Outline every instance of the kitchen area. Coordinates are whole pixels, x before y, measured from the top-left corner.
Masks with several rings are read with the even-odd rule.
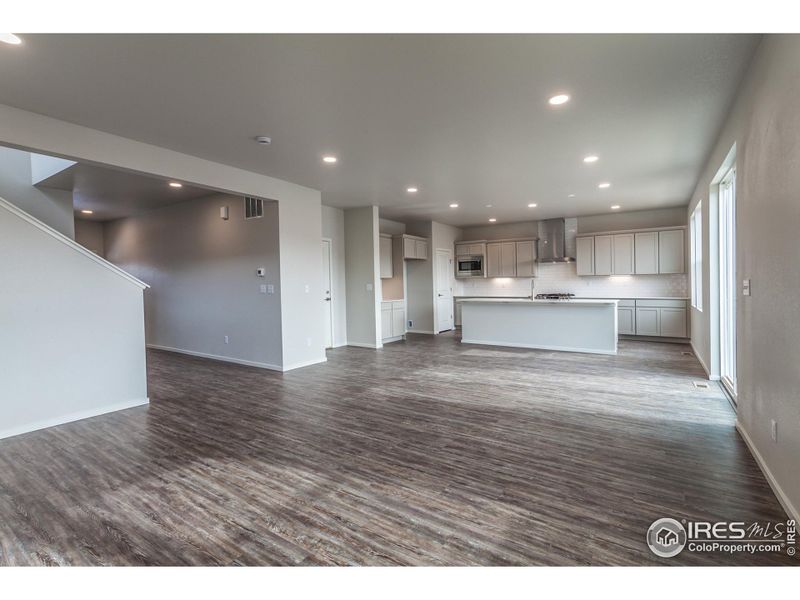
[[[500,237],[489,227],[481,227],[484,238],[471,237],[455,242],[455,326],[461,328],[462,342],[568,351],[616,354],[618,338],[685,343],[689,335],[684,216],[676,211],[670,219],[656,218],[620,219],[618,223],[583,218],[551,219],[529,223],[526,236]],[[636,227],[617,227],[630,223]]]

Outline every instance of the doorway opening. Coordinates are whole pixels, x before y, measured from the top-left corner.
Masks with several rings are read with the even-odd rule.
[[[436,332],[439,333],[454,329],[453,278],[454,280],[454,271],[453,254],[451,250],[438,248],[436,251],[435,266],[436,280]]]
[[[720,359],[720,376],[722,383],[735,402],[737,393],[737,371],[736,360],[737,356],[736,323],[736,283],[737,279],[736,260],[736,184],[735,186],[736,170],[734,166],[724,176],[719,185],[719,271]]]
[[[332,286],[332,239],[323,238],[321,243],[322,245],[322,275],[323,279],[322,284],[323,295],[324,331],[324,343],[326,349],[332,348],[334,339],[333,330],[333,309]]]

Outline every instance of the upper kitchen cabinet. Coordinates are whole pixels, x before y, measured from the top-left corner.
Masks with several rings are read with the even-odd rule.
[[[577,275],[584,276],[595,275],[595,259],[594,255],[595,245],[595,237],[581,237],[576,239],[576,261]]]
[[[497,242],[487,243],[487,277],[516,277],[516,242]]]
[[[613,236],[613,275],[629,275],[634,273],[634,249],[635,243],[633,234],[617,234]]]
[[[393,278],[392,244],[392,239],[391,235],[381,234],[379,241],[380,267],[380,278]]]
[[[468,242],[466,243],[457,243],[455,247],[456,256],[464,256],[468,255],[475,256],[483,256],[485,253],[485,244],[481,242]]]
[[[658,272],[662,274],[676,274],[685,272],[685,250],[684,231],[680,229],[658,232]]]
[[[585,236],[577,238],[577,275],[582,276],[596,275],[600,276],[642,274],[664,274],[685,273],[685,237],[683,228],[665,228],[663,229],[614,232]]]
[[[610,275],[614,274],[614,262],[613,258],[614,252],[614,237],[610,235],[594,236],[594,275]]]
[[[536,242],[531,239],[526,241],[519,241],[515,243],[516,259],[516,277],[534,277],[537,275],[536,250]]]
[[[659,232],[644,232],[635,234],[635,274],[659,274]]]
[[[403,243],[403,258],[410,260],[427,260],[428,256],[428,240],[425,238],[404,234],[401,236]]]

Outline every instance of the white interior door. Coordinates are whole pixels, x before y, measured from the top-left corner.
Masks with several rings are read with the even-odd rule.
[[[451,330],[454,328],[452,276],[454,278],[454,267],[452,253],[450,250],[442,249],[436,249],[436,303],[438,332]]]
[[[330,349],[333,345],[333,310],[332,287],[332,271],[331,248],[331,241],[326,239],[322,241],[323,282],[322,287],[324,295],[323,300],[325,347]]]

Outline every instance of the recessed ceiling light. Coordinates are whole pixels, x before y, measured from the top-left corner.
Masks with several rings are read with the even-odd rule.
[[[405,190],[409,193],[416,193],[418,192],[418,188],[414,187],[410,187]]]
[[[452,203],[448,205],[450,206],[448,207],[453,208],[457,208],[459,205],[456,203]]]
[[[610,183],[606,182],[598,184],[598,188],[603,189],[609,188],[611,185]]]
[[[613,210],[618,210],[620,207],[620,205],[612,205],[610,208]]]
[[[7,44],[15,45],[19,45],[23,41],[19,37],[12,33],[0,33],[0,41],[1,41]]]
[[[180,188],[184,186],[181,183],[177,182],[171,182],[170,181],[169,186],[175,188]]]
[[[559,94],[552,97],[548,100],[549,104],[554,105],[561,105],[566,103],[570,100],[570,96],[566,94]]]
[[[91,210],[81,210],[81,213],[86,214],[93,214],[93,211]]]
[[[532,203],[528,204],[528,207],[531,208],[536,208],[537,206],[537,204],[535,203]]]
[[[494,205],[490,204],[485,205],[486,208],[490,208]]]
[[[489,218],[489,222],[492,222],[493,223],[497,221],[497,219],[495,218]]]
[[[583,162],[588,163],[593,163],[598,161],[599,157],[595,155],[589,155],[585,157],[584,156]]]
[[[573,198],[577,195],[573,194],[569,194],[568,197],[569,198]]]
[[[330,155],[326,155],[328,156],[323,156],[323,162],[327,163],[332,164],[337,162],[337,157]]]
[[[255,139],[256,142],[261,145],[270,145],[271,143],[271,138],[267,136],[257,136]]]

